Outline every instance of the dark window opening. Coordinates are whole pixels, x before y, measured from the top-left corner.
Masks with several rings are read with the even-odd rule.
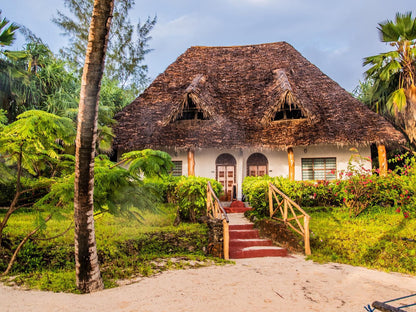
[[[274,117],[273,121],[283,120],[292,119],[300,119],[305,118],[301,111],[296,105],[292,104],[290,105],[286,102],[282,108],[278,111],[276,113]]]
[[[188,94],[187,99],[187,101],[181,115],[179,116],[178,116],[177,120],[206,120],[209,119],[205,117],[203,112],[200,108],[199,110],[196,105],[192,100]]]
[[[175,165],[174,166],[171,172],[172,176],[182,176],[182,161],[173,161],[171,162]]]

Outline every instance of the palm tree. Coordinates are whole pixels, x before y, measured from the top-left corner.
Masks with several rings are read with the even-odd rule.
[[[5,18],[3,18],[0,22],[0,46],[9,46],[14,42],[15,38],[15,32],[19,27],[13,23],[9,25],[9,21]],[[0,16],[1,14],[1,9],[0,11]]]
[[[396,13],[395,22],[388,20],[379,24],[379,29],[381,41],[389,44],[395,50],[364,58],[364,65],[372,65],[365,73],[366,79],[372,82],[371,95],[371,104],[380,108],[380,111],[385,111],[393,117],[396,124],[409,139],[412,144],[416,144],[416,89],[415,85],[416,71],[416,18],[413,18],[411,11],[404,14]]]
[[[93,213],[94,165],[95,148],[97,137],[97,125],[98,105],[100,86],[104,68],[104,62],[112,13],[114,5],[114,0],[95,0],[89,33],[88,44],[81,85],[76,146],[75,186],[74,203],[75,235],[75,252],[77,287],[82,292],[90,292],[102,289],[103,285],[100,273],[96,245]]]

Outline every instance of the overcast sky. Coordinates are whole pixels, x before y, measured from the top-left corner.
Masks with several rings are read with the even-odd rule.
[[[351,92],[363,77],[362,61],[364,57],[380,53],[389,47],[380,42],[376,28],[378,23],[388,19],[394,19],[395,13],[411,11],[416,16],[416,0],[257,0],[137,0],[129,19],[135,22],[157,15],[157,23],[151,34],[150,48],[154,49],[146,58],[145,62],[149,68],[149,74],[153,79],[190,46],[202,45],[207,46],[222,46],[255,44],[282,41],[288,42],[325,73],[347,90]],[[66,38],[61,35],[61,31],[51,21],[57,10],[65,11],[63,0],[0,0],[3,17],[29,28],[56,52],[66,44]]]

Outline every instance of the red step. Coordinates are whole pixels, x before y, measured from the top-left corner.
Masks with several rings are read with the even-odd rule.
[[[287,256],[287,250],[284,248],[273,246],[271,239],[264,239],[260,238],[258,229],[253,228],[253,224],[242,224],[238,225],[229,225],[229,237],[230,235],[229,248],[230,258],[233,259],[245,258],[264,257],[282,257]]]
[[[285,248],[273,246],[255,246],[253,247],[248,247],[241,249],[230,249],[230,258],[233,259],[249,258],[260,257],[283,257],[287,256],[287,251]]]
[[[253,229],[253,225],[252,223],[248,223],[248,224],[229,225],[229,230],[248,230]]]
[[[253,238],[255,239],[233,239],[229,241],[229,243],[230,249],[239,248],[251,247],[256,246],[273,246],[272,242],[270,239],[266,239],[258,238],[260,239]]]
[[[259,235],[259,233],[257,229],[243,229],[241,230],[230,230],[229,232],[229,236],[230,240],[235,239],[247,239],[260,238]]]
[[[253,208],[245,207],[224,207],[224,210],[228,213],[243,213],[252,209]]]

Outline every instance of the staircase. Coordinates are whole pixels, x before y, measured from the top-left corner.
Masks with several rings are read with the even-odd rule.
[[[274,246],[270,239],[260,238],[259,234],[259,230],[254,228],[252,223],[247,220],[244,216],[244,211],[252,209],[250,208],[246,208],[242,202],[234,202],[228,207],[223,207],[227,212],[229,220],[229,235],[230,239],[229,244],[229,253],[230,259],[252,258],[257,257],[282,257],[287,256],[287,251],[285,248]]]

